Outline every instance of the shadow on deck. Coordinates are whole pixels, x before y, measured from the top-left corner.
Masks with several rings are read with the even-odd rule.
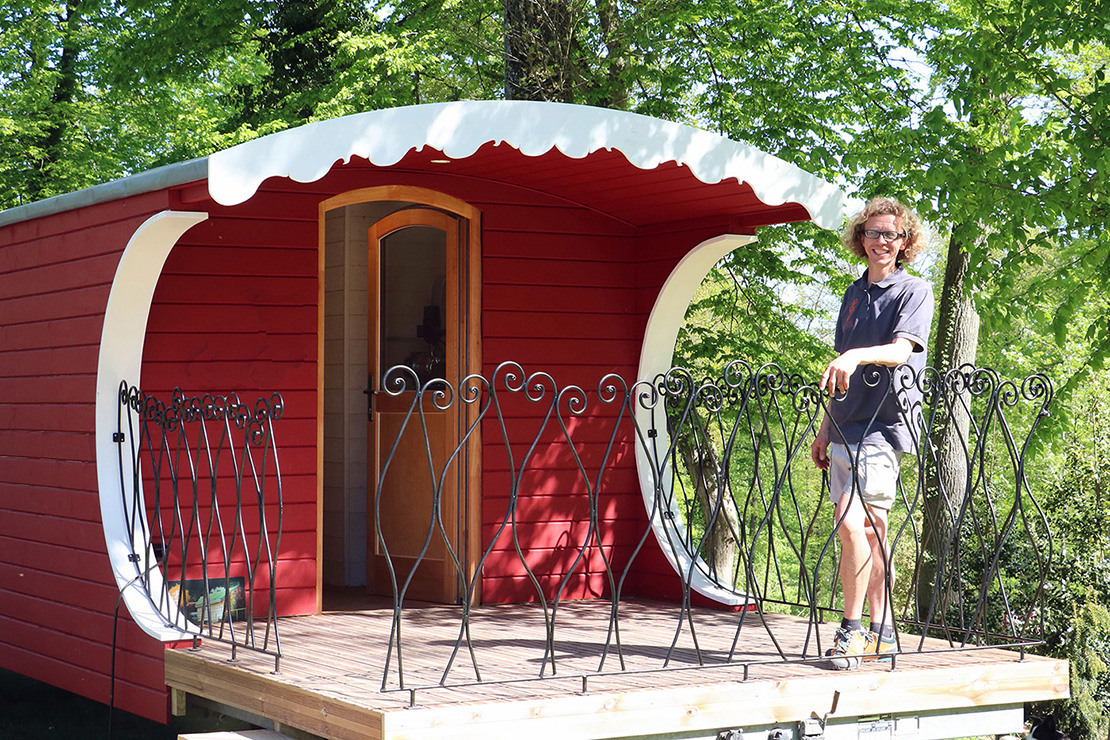
[[[477,683],[469,662],[460,662],[442,686],[443,669],[456,645],[460,607],[431,605],[406,607],[402,622],[406,688],[381,684],[389,654],[392,606],[280,619],[285,651],[280,674],[263,653],[243,652],[233,664],[226,645],[205,644],[198,650],[166,650],[166,679],[180,708],[189,694],[328,739],[507,738],[523,732],[530,738],[716,737],[723,731],[742,729],[747,737],[769,737],[774,728],[785,731],[784,739],[810,736],[799,723],[816,721],[826,737],[878,731],[873,737],[954,737],[1021,729],[1023,702],[1068,696],[1068,663],[996,648],[950,651],[947,641],[914,639],[893,661],[868,661],[855,671],[835,671],[812,651],[809,620],[782,614],[745,613],[695,608],[683,617],[680,605],[642,600],[621,601],[621,637],[625,671],[613,653],[606,659],[612,668],[598,671],[609,625],[610,601],[575,601],[562,604],[555,650],[557,674],[539,677],[546,660],[545,620],[540,604],[481,606],[471,611],[471,639],[480,648],[482,683]],[[772,631],[782,651],[798,657],[784,662],[767,636]]]

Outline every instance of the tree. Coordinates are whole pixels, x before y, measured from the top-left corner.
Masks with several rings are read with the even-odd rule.
[[[8,205],[39,199],[59,192],[52,183],[81,183],[80,170],[89,165],[90,151],[84,147],[77,132],[79,124],[98,117],[102,113],[87,97],[85,89],[91,66],[82,55],[87,43],[90,9],[77,0],[61,4],[41,2],[23,6],[5,3],[0,9],[4,21],[0,26],[0,81],[0,101],[4,112],[0,124],[0,153],[5,181],[17,180],[14,197],[0,195],[0,204]]]
[[[262,32],[258,34],[259,53],[266,63],[265,71],[255,79],[249,80],[240,86],[241,103],[235,121],[263,127],[275,120],[290,124],[307,121],[312,118],[330,80],[336,71],[342,35],[363,33],[368,29],[369,17],[363,4],[341,0],[313,0],[309,2],[267,2],[260,7]]]
[[[1102,66],[1076,63],[1074,51],[1106,50],[1097,36],[1079,37],[1045,33],[1046,27],[1066,28],[1092,8],[1055,4],[1062,17],[1032,13],[1020,3],[953,3],[934,17],[932,34],[923,39],[922,51],[932,70],[930,94],[943,96],[934,102],[921,99],[913,106],[923,113],[916,129],[901,130],[912,146],[900,149],[893,142],[880,148],[916,185],[918,201],[931,204],[931,219],[951,225],[932,362],[943,372],[975,359],[980,322],[973,297],[993,295],[997,302],[983,307],[988,313],[1005,316],[1014,281],[1039,260],[1035,247],[1045,239],[1070,241],[1090,233],[1091,228],[1105,232],[1106,206],[1094,208],[1084,192],[1091,182],[1105,183],[1110,169],[1087,150],[1073,146],[1078,139],[1093,144],[1103,138],[1102,127],[1082,108],[1106,105],[1082,91],[1097,87]],[[925,531],[938,550],[954,536],[949,530],[969,483],[959,440],[967,439],[968,419],[957,411],[949,415],[942,410],[937,455],[925,501]],[[1107,317],[1105,313],[1092,326],[1089,360],[1099,365],[1108,349],[1099,329]],[[918,594],[927,602],[935,575],[925,570]],[[1058,317],[1076,317],[1067,300],[1059,306]]]
[[[222,2],[217,12],[196,0],[141,2],[128,6],[97,0],[68,0],[65,4],[37,0],[23,4],[0,3],[0,207],[8,207],[104,182],[123,175],[205,154],[236,141],[216,131],[229,114],[224,93],[237,78],[253,72],[254,51],[244,34],[246,5]]]

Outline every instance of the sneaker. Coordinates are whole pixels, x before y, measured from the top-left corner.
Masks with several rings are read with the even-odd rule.
[[[869,658],[873,654],[881,659],[890,660],[889,656],[897,652],[898,648],[897,639],[892,635],[889,639],[880,637],[877,633],[871,632],[870,635],[871,639],[868,645],[866,652]]]
[[[875,649],[870,646],[877,639],[875,634],[863,629],[850,631],[838,628],[834,636],[833,647],[826,651],[826,656],[830,657],[832,666],[838,670],[850,670],[858,667],[863,656],[868,653],[875,654]]]

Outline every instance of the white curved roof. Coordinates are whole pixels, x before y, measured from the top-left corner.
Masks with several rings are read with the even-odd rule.
[[[327,175],[338,163],[358,158],[374,167],[400,166],[404,169],[494,181],[543,192],[605,214],[633,226],[725,215],[746,233],[763,224],[809,219],[826,228],[838,228],[846,209],[860,206],[835,186],[752,146],[695,128],[622,111],[556,103],[521,101],[465,101],[379,110],[310,124],[253,140],[204,158],[164,167],[0,212],[1,226],[156,190],[207,180],[211,197],[223,205],[236,205],[250,199],[268,177],[287,177],[300,182],[313,182]],[[580,161],[568,173],[567,158]]]
[[[316,181],[328,174],[336,163],[360,157],[377,166],[394,166],[410,153],[431,149],[454,161],[468,159],[485,146],[505,144],[527,157],[540,157],[554,150],[575,160],[601,151],[618,151],[635,167],[649,171],[671,162],[708,185],[734,180],[747,185],[766,207],[797,202],[815,223],[826,228],[838,228],[849,200],[840,189],[791,164],[744,144],[695,128],[622,111],[556,103],[521,101],[466,101],[386,109],[318,122],[259,138],[211,155],[208,160],[209,195],[221,205],[235,205],[250,199],[268,177],[285,177],[304,183]]]

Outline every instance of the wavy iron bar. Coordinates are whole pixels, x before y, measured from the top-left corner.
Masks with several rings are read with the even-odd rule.
[[[441,509],[435,506],[416,565],[388,564],[393,577],[393,620],[381,690],[406,690],[401,629],[410,580],[433,539],[440,538],[457,572],[461,594],[455,643],[444,663],[438,686],[482,682],[477,643],[471,639],[472,608],[483,573],[511,567],[524,574],[544,624],[538,679],[557,674],[559,608],[570,598],[596,597],[609,600],[609,627],[597,633],[597,674],[626,670],[621,633],[622,600],[631,597],[637,568],[651,547],[678,553],[675,629],[658,667],[667,669],[680,636],[688,629],[700,665],[712,663],[697,646],[697,624],[691,602],[695,584],[708,584],[748,607],[736,613],[736,643],[744,626],[767,633],[780,661],[816,660],[824,653],[818,626],[839,613],[838,544],[825,478],[810,462],[810,446],[827,406],[838,402],[773,364],[757,368],[735,360],[718,377],[699,379],[683,368],[630,384],[616,374],[604,375],[593,389],[559,384],[546,372],[527,373],[517,362],[501,363],[489,377],[470,375],[456,385],[440,379],[423,382],[406,366],[393,367],[385,376],[381,391],[406,399],[407,412],[383,466],[376,493],[380,497],[401,435],[423,440],[429,493],[441,507],[443,488],[470,437],[482,430],[484,464],[505,471],[506,490],[492,490],[486,476],[481,499],[504,503],[474,563],[447,538]],[[891,515],[889,560],[897,576],[886,585],[902,652],[1030,646],[1043,642],[1044,596],[1052,539],[1026,467],[1032,437],[1054,398],[1050,380],[1039,374],[1014,382],[987,368],[964,366],[943,375],[929,367],[916,377],[904,367],[868,369],[864,379],[886,397],[875,418],[899,419],[917,430],[915,454],[904,457],[897,503]],[[560,557],[541,557],[529,547],[525,508],[540,494],[565,497],[587,513],[565,528]],[[614,522],[602,515],[616,496],[640,495],[616,469],[629,467],[635,454],[642,486],[648,486],[648,526]],[[460,445],[436,466],[424,414],[455,410],[463,421]],[[791,615],[808,623],[802,650],[785,649],[774,632],[771,612]],[[449,680],[461,654],[470,658],[466,677]],[[632,537],[612,531],[617,526],[638,528]],[[662,533],[655,543],[650,522]]]
[[[276,562],[282,537],[283,499],[274,423],[282,417],[284,406],[280,393],[258,399],[253,406],[244,405],[236,395],[186,396],[176,388],[168,404],[124,382],[120,385],[117,441],[125,517],[132,536],[131,560],[141,565],[140,587],[165,621],[199,637],[231,644],[233,661],[238,647],[274,656],[276,671],[280,668],[281,646],[278,631],[276,599]]]

